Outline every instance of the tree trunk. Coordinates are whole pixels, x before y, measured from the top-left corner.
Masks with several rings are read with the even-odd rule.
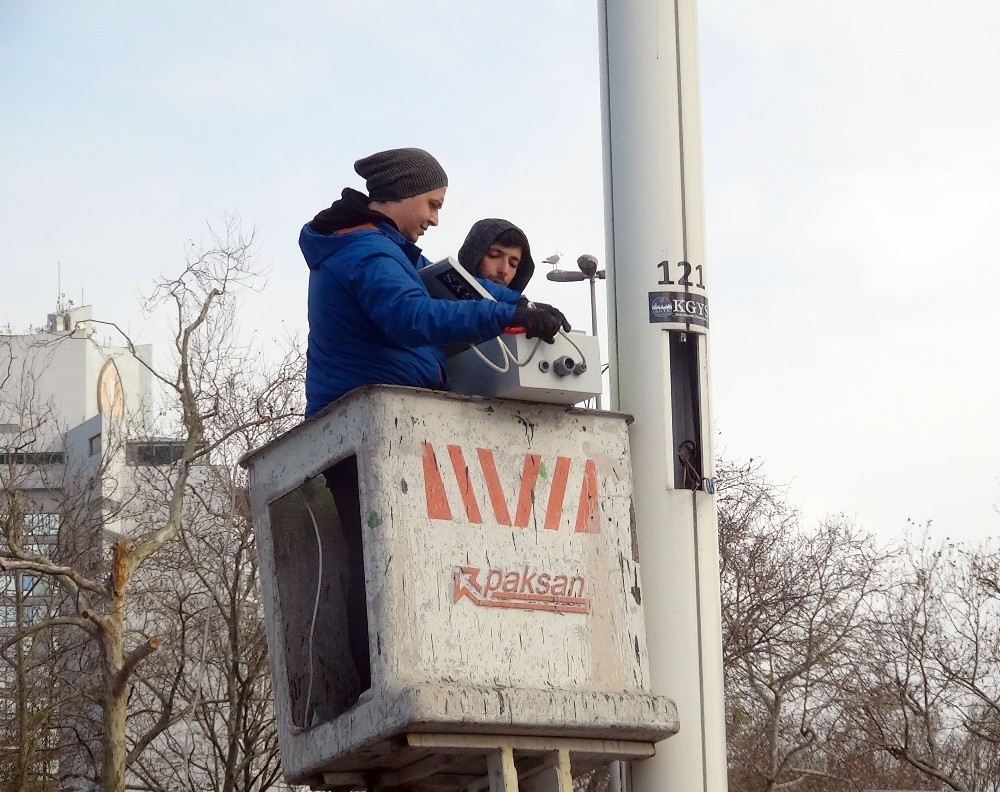
[[[103,759],[101,771],[102,792],[125,792],[126,727],[128,691],[124,644],[124,618],[128,575],[126,558],[130,546],[126,539],[118,539],[113,546],[110,581],[111,605],[110,611],[102,621],[102,639],[105,685],[103,720]]]
[[[18,641],[15,646],[16,656],[16,702],[18,729],[17,755],[13,788],[18,792],[27,789],[30,757],[30,744],[32,737],[27,705],[28,689],[28,681],[25,666],[26,661],[23,641]],[[16,628],[19,632],[24,626],[24,616],[22,578],[20,572],[14,575],[15,585]]]
[[[105,643],[105,674],[106,686],[103,711],[103,737],[102,792],[125,792],[125,755],[127,687],[122,678],[124,663],[123,631],[120,613],[118,607],[106,624]]]

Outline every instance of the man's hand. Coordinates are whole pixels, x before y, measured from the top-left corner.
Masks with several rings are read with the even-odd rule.
[[[565,317],[562,312],[553,306],[542,303],[534,302],[529,304],[538,309],[544,310],[549,312],[556,316],[563,331],[567,332],[571,330],[571,325]]]
[[[511,324],[523,326],[529,339],[539,337],[547,343],[553,343],[556,335],[562,329],[567,331],[571,329],[570,324],[559,310],[550,305],[529,302],[526,298],[521,298],[518,303]]]

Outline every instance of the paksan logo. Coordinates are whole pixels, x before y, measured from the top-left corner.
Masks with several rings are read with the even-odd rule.
[[[585,578],[579,575],[556,574],[550,571],[538,571],[527,565],[520,570],[489,569],[483,576],[481,568],[470,566],[461,566],[454,569],[454,603],[466,598],[477,606],[587,614],[591,608],[590,597],[585,595]]]
[[[497,524],[522,528],[528,527],[531,510],[542,505],[536,491],[542,465],[542,457],[529,452],[524,456],[514,513],[512,519],[508,499],[501,482],[493,449],[477,448],[475,451],[485,490]],[[431,442],[423,442],[422,462],[427,517],[439,520],[454,520],[437,455]],[[594,459],[585,459],[582,466],[582,474],[573,530],[577,533],[599,533],[599,522],[597,468]],[[556,456],[542,525],[545,530],[559,531],[573,461],[570,457]],[[447,450],[467,520],[474,524],[483,524],[483,517],[463,447],[449,444]]]

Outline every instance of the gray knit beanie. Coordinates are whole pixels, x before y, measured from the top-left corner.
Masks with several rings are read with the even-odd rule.
[[[354,170],[366,180],[366,187],[372,201],[396,201],[448,186],[448,178],[443,168],[431,154],[419,148],[402,148],[378,152],[354,162]]]

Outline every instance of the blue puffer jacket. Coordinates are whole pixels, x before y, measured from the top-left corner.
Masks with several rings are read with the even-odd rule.
[[[454,343],[477,343],[499,335],[511,322],[519,293],[490,284],[489,290],[499,301],[458,301],[434,299],[429,295],[416,271],[428,263],[417,246],[405,239],[388,219],[367,209],[367,201],[357,191],[345,190],[344,198],[333,205],[362,203],[363,212],[336,210],[333,230],[328,223],[318,223],[323,213],[302,228],[299,244],[310,270],[308,298],[309,329],[306,379],[307,417],[355,387],[370,384],[394,384],[447,389],[443,355],[438,345]],[[362,221],[360,225],[343,225],[353,219]]]

